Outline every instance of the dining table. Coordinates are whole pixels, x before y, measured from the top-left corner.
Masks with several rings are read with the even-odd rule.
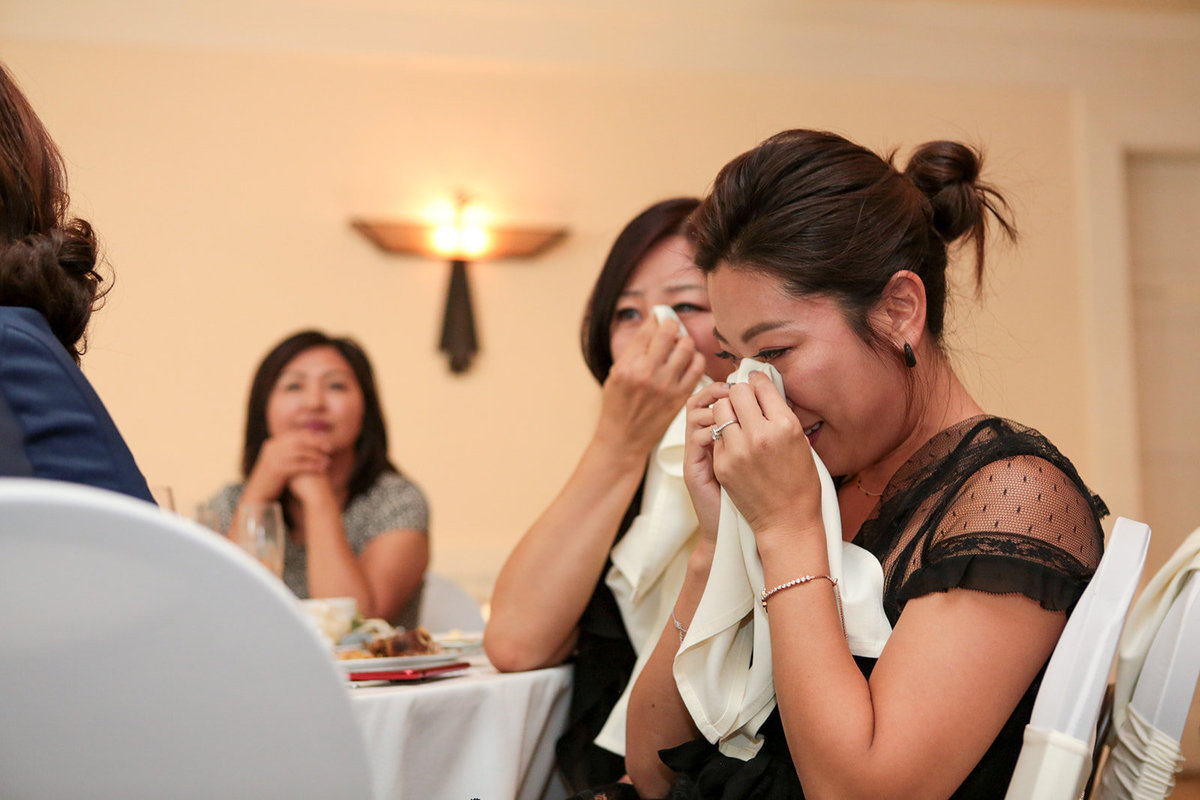
[[[572,669],[569,664],[524,672],[499,673],[481,652],[463,658],[470,665],[458,672],[419,680],[383,684],[351,684],[352,705],[362,733],[372,776],[375,800],[561,800],[569,795],[554,768],[554,745],[565,724],[571,691]]]

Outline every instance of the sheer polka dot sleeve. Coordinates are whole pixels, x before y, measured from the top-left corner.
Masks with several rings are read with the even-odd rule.
[[[1059,468],[1038,457],[1020,456],[986,466],[967,480],[932,531],[919,561],[913,565],[900,593],[906,599],[933,591],[962,588],[998,593],[1021,593],[1051,609],[1064,610],[1072,605],[1098,564],[1102,548],[1091,504]]]
[[[877,517],[864,526],[866,546],[879,556],[885,572],[885,608],[894,623],[907,600],[933,592],[962,588],[999,594],[1022,593],[1051,610],[1070,610],[1097,567],[1104,546],[1099,520],[1107,510],[1082,482],[1070,462],[1037,432],[997,418],[979,418],[932,439],[906,471],[899,472],[886,492]]]

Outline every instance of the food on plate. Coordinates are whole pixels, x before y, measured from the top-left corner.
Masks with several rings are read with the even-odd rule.
[[[340,660],[354,660],[365,659],[375,657],[369,652],[359,648],[352,648],[335,651],[336,658]]]
[[[419,626],[413,630],[394,629],[388,626],[386,630],[374,636],[355,643],[349,647],[342,647],[334,653],[339,660],[378,658],[439,654],[442,650],[426,628]]]
[[[364,619],[359,618],[355,626],[338,640],[338,644],[342,646],[357,646],[364,649],[368,643],[375,640],[390,637],[396,634],[397,630],[384,620],[377,618]]]
[[[414,629],[396,633],[392,636],[373,640],[366,645],[366,649],[377,657],[389,657],[436,654],[441,652],[441,647],[436,643],[428,630],[421,625]]]

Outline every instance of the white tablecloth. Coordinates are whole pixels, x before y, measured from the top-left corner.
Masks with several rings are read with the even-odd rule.
[[[568,794],[553,774],[554,744],[566,721],[571,685],[571,667],[563,666],[529,672],[501,674],[481,659],[464,675],[423,682],[351,689],[354,708],[361,726],[371,767],[376,800],[559,800]]]

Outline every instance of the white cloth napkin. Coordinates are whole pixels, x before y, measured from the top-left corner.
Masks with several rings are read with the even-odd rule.
[[[1188,536],[1167,562],[1155,575],[1140,595],[1126,621],[1119,647],[1112,714],[1112,730],[1119,730],[1124,722],[1127,709],[1148,651],[1172,604],[1183,589],[1189,576],[1194,572],[1200,571],[1200,528]]]
[[[712,566],[707,585],[674,662],[674,675],[681,695],[700,732],[725,755],[748,761],[760,748],[763,740],[756,733],[776,705],[775,700],[768,618],[758,599],[765,583],[753,532],[723,489],[721,513]],[[852,654],[878,658],[892,629],[882,608],[883,571],[879,562],[867,550],[843,541],[835,487],[825,466],[813,453],[822,488],[822,516],[826,533],[831,577],[838,578],[845,629]],[[744,358],[729,383],[745,382],[752,371],[762,370],[783,394],[782,378],[774,367]]]
[[[606,583],[612,591],[637,658],[630,680],[594,743],[622,756],[625,752],[625,723],[629,697],[634,683],[648,659],[666,624],[683,582],[688,558],[694,548],[698,523],[683,477],[683,464],[686,435],[686,408],[682,408],[671,422],[648,462],[640,512],[610,555],[612,566],[606,576]],[[655,306],[652,311],[660,321],[679,318],[669,306]],[[713,382],[704,376],[696,387],[696,391]],[[680,336],[685,332],[680,322]]]
[[[612,565],[605,579],[615,598],[637,659],[630,679],[604,726],[594,741],[598,745],[620,755],[625,753],[625,725],[628,702],[633,685],[653,650],[668,620],[684,580],[688,558],[695,546],[698,522],[683,478],[683,456],[686,434],[686,409],[682,409],[672,422],[651,457],[647,468],[641,510],[622,539],[611,552]],[[704,377],[696,390],[712,382]]]

